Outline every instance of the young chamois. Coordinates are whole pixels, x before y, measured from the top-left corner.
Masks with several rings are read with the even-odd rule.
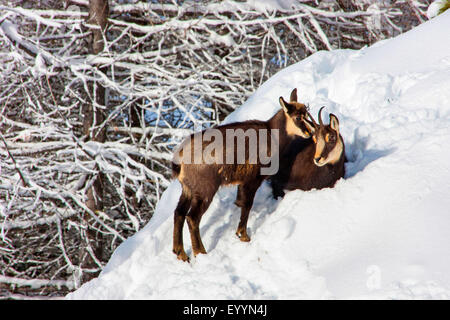
[[[278,171],[278,161],[286,146],[297,137],[309,138],[311,134],[310,129],[314,127],[307,119],[307,109],[304,104],[297,102],[297,92],[295,88],[291,94],[289,104],[280,96],[279,101],[282,108],[269,121],[261,121],[253,120],[228,124],[205,130],[192,135],[184,141],[175,153],[172,165],[173,176],[177,178],[182,186],[182,193],[174,213],[173,250],[179,260],[190,261],[183,247],[182,229],[186,219],[189,228],[194,257],[200,253],[206,254],[200,235],[199,228],[201,217],[208,208],[215,194],[220,186],[233,184],[238,185],[237,196],[235,203],[241,210],[241,215],[236,234],[242,241],[250,241],[247,231],[247,223],[249,212],[253,204],[255,194],[262,182],[268,175],[264,174],[262,169],[269,167],[268,162],[260,157],[252,157],[256,148],[256,153],[268,155],[271,159],[275,159]],[[210,142],[212,135],[219,148],[210,148]],[[227,139],[230,132],[234,134],[231,140]],[[208,148],[210,152],[209,156],[204,154]],[[225,163],[224,154],[228,155]],[[192,156],[197,160],[192,163]],[[231,155],[233,162],[227,158]],[[236,161],[239,156],[241,161]]]
[[[344,164],[345,160],[345,148],[343,139],[339,132],[339,123],[338,119],[334,114],[330,114],[329,118],[330,124],[324,125],[322,120],[321,113],[324,107],[319,110],[319,124],[316,123],[309,113],[308,114],[314,127],[309,130],[313,132],[312,139],[303,139],[299,138],[295,140],[289,145],[280,162],[280,169],[277,174],[270,178],[274,198],[284,197],[284,190],[289,190],[300,189],[306,191],[314,188],[320,189],[334,186],[337,180],[344,176],[345,172]]]

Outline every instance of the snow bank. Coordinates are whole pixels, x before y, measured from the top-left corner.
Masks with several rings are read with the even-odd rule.
[[[248,225],[252,242],[242,244],[234,234],[239,220],[239,209],[233,204],[236,188],[224,188],[219,191],[202,221],[201,234],[208,254],[193,258],[191,264],[179,262],[171,251],[173,212],[181,192],[179,182],[173,182],[162,196],[154,216],[145,228],[124,242],[116,251],[100,276],[68,295],[68,299],[258,299],[343,298],[450,298],[450,116],[450,12],[446,12],[405,34],[359,51],[345,50],[318,53],[281,71],[266,82],[246,103],[227,118],[226,122],[249,119],[269,119],[278,108],[278,96],[288,97],[293,87],[298,87],[299,100],[309,103],[313,114],[324,104],[327,111],[338,115],[349,161],[345,180],[339,181],[334,189],[288,192],[283,200],[272,200],[269,186],[264,183],[257,194]],[[184,238],[187,253],[191,254],[189,235],[185,227]]]
[[[447,9],[450,4],[448,0],[434,0],[428,7],[427,12],[427,16],[430,20],[431,19],[443,12]]]

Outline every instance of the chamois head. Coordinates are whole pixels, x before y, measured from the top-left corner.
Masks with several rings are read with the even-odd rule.
[[[297,89],[295,88],[291,93],[290,98],[290,102],[286,102],[282,97],[279,98],[279,102],[283,110],[286,117],[286,132],[290,135],[298,135],[304,138],[310,138],[312,133],[309,128],[313,126],[307,119],[307,109],[308,109],[306,105],[297,101]]]
[[[308,129],[313,132],[312,137],[315,144],[315,152],[313,162],[320,167],[329,164],[333,164],[339,161],[344,150],[344,145],[341,137],[339,133],[339,122],[337,117],[333,114],[329,114],[329,124],[324,126],[321,115],[322,111],[325,107],[322,107],[318,113],[319,125],[315,122],[312,116],[308,112],[308,115],[312,122],[312,126]],[[308,125],[311,123],[307,122],[305,123]]]

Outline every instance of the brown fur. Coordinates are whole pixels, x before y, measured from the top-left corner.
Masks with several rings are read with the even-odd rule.
[[[223,141],[225,151],[234,154],[234,164],[216,163],[206,164],[205,159],[201,159],[200,163],[184,163],[179,161],[181,157],[176,155],[175,157],[180,164],[173,163],[173,176],[178,178],[182,186],[182,193],[174,214],[173,251],[179,260],[188,261],[188,257],[184,250],[182,232],[184,221],[187,220],[190,233],[193,251],[194,255],[206,252],[201,240],[199,229],[201,217],[208,208],[215,194],[220,186],[233,184],[238,185],[237,197],[235,203],[241,210],[241,218],[236,233],[241,241],[250,241],[247,231],[247,223],[249,212],[252,206],[255,194],[262,182],[268,176],[263,176],[260,171],[263,166],[258,159],[257,163],[249,163],[249,138],[245,137],[245,163],[241,164],[236,163],[237,156],[236,137],[233,150],[227,149],[226,141]],[[282,154],[289,143],[294,140],[299,132],[305,137],[311,136],[307,124],[303,124],[307,116],[307,110],[305,105],[297,102],[296,88],[294,89],[289,103],[280,98],[282,109],[278,112],[268,121],[260,121],[254,120],[229,124],[216,127],[222,134],[224,140],[226,129],[242,129],[246,132],[251,129],[256,131],[257,144],[259,147],[259,129],[265,129],[269,132],[273,129],[279,129],[278,150],[271,150],[271,135],[267,135],[267,146],[261,146],[267,148],[265,154],[270,155],[277,153]],[[190,143],[192,153],[194,149],[192,139],[183,141],[182,147]],[[286,129],[288,120],[292,122],[296,127],[301,129],[294,130],[291,123],[289,133]],[[202,146],[206,147],[210,142],[203,142]],[[201,133],[205,134],[207,130]]]
[[[284,190],[291,190],[300,189],[306,191],[314,188],[319,189],[333,187],[337,181],[344,176],[345,172],[344,161],[345,163],[345,147],[343,139],[339,132],[337,118],[331,114],[330,121],[334,124],[324,125],[322,124],[314,129],[313,139],[306,140],[299,138],[293,141],[289,146],[280,162],[280,171],[269,179],[273,190],[274,197],[284,196]]]

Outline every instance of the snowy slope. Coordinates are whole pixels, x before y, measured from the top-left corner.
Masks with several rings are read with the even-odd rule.
[[[321,105],[327,106],[326,111],[338,114],[349,160],[346,179],[339,181],[334,189],[289,192],[282,201],[271,200],[270,188],[265,183],[258,191],[248,224],[252,242],[242,244],[234,234],[239,220],[239,209],[233,205],[236,189],[232,187],[220,189],[202,220],[201,233],[208,254],[197,257],[190,264],[179,262],[171,251],[173,214],[181,190],[178,182],[174,181],[162,196],[154,216],[145,228],[123,243],[116,251],[100,276],[66,297],[73,299],[234,299],[361,298],[450,298],[450,32],[450,10],[407,33],[359,51],[345,50],[318,53],[280,72],[267,81],[243,106],[228,117],[225,122],[249,119],[269,119],[278,108],[278,96],[287,97],[294,86],[298,88],[299,100],[309,103],[314,116]],[[188,230],[184,227],[186,253],[191,254]]]

